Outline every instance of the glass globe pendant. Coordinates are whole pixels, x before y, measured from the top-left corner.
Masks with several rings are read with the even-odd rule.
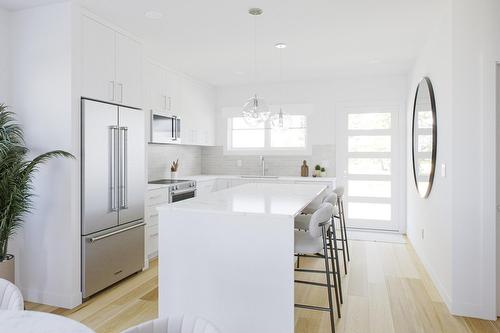
[[[242,113],[245,118],[251,118],[253,121],[262,122],[266,121],[269,117],[270,114],[268,105],[266,103],[262,98],[259,98],[257,94],[256,94],[246,101],[243,107]]]
[[[274,129],[285,130],[289,128],[291,124],[291,120],[289,116],[285,113],[283,111],[281,107],[279,112],[274,114],[270,117],[271,121],[271,127]]]

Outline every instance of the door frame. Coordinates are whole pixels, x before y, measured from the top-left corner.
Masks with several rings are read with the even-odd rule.
[[[392,165],[392,169],[397,171],[393,178],[397,182],[396,187],[398,192],[396,198],[392,192],[392,204],[396,206],[392,211],[396,211],[397,215],[391,217],[397,222],[394,230],[348,228],[355,230],[364,230],[368,231],[406,234],[406,192],[407,186],[406,182],[407,166],[407,110],[406,101],[393,101],[376,100],[374,101],[346,101],[336,104],[335,122],[336,164],[336,182],[337,186],[344,186],[347,190],[344,172],[344,165],[340,162],[347,157],[341,155],[344,153],[339,144],[347,143],[346,130],[342,128],[341,120],[346,112],[348,108],[369,108],[382,109],[386,108],[395,109],[398,115],[396,123],[398,127],[393,134],[398,136],[398,144],[392,146],[396,155]]]

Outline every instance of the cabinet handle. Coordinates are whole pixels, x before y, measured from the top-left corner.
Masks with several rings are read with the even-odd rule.
[[[116,101],[120,103],[124,102],[123,101],[123,84],[118,82],[116,84],[117,88],[118,86],[118,91],[117,96],[120,96],[116,98]]]
[[[109,81],[108,89],[108,93],[110,101],[114,101],[115,99],[115,82],[113,81]]]

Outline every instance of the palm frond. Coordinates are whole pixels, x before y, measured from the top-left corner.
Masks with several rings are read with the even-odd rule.
[[[16,121],[12,112],[8,111],[4,104],[0,104],[0,263],[6,257],[8,241],[23,224],[25,215],[31,212],[33,205],[33,191],[32,184],[33,174],[38,170],[39,166],[56,157],[74,157],[70,153],[60,150],[51,151],[40,155],[31,160],[26,159],[29,151],[24,142],[22,129]]]

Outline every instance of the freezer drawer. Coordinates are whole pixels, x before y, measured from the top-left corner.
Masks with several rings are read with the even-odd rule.
[[[83,298],[86,298],[99,291],[142,269],[144,262],[144,239],[145,227],[143,221],[124,225],[98,233],[82,237],[82,290]]]

